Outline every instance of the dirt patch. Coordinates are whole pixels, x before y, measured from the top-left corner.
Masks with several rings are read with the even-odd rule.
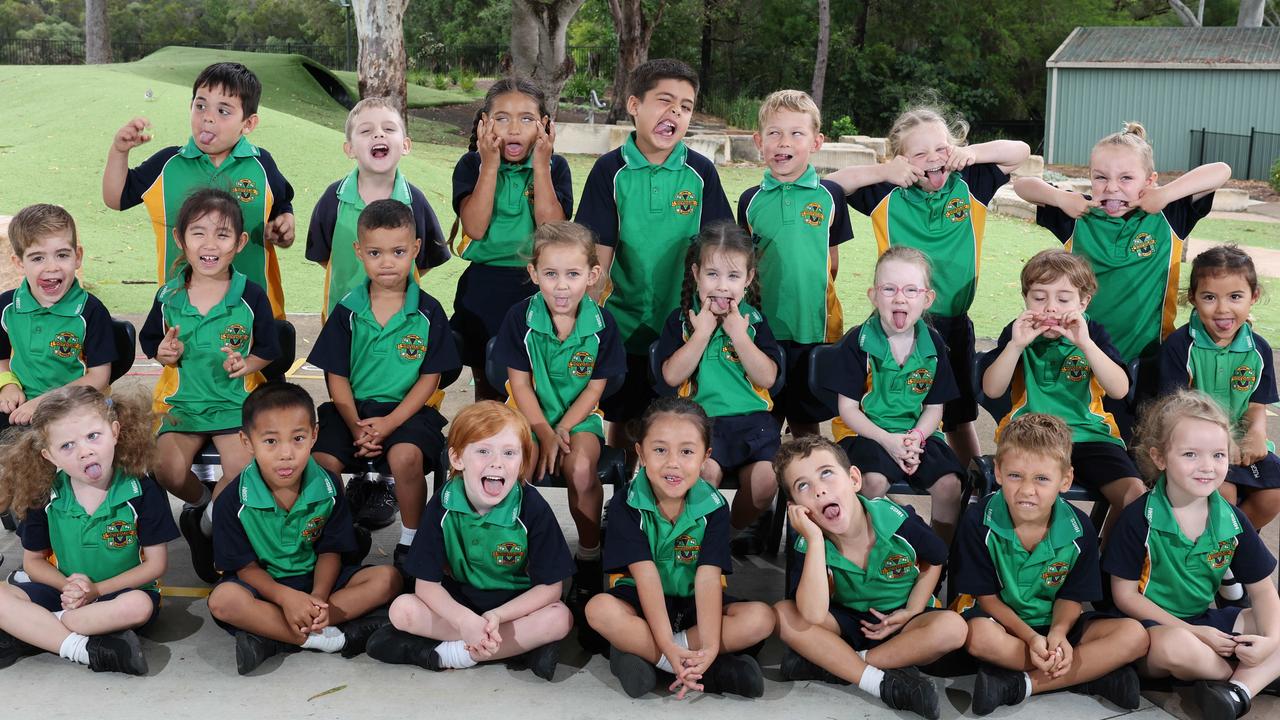
[[[1256,180],[1244,180],[1230,179],[1224,187],[1246,191],[1251,199],[1267,202],[1275,202],[1280,201],[1280,195],[1274,191],[1266,181]],[[1081,178],[1088,177],[1088,168],[1083,166],[1054,164],[1046,166],[1046,170],[1052,170],[1068,177]],[[1184,172],[1168,171],[1159,173],[1159,183],[1166,184],[1181,176]]]

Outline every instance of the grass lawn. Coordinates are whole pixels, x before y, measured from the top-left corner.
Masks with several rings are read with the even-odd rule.
[[[302,66],[300,57],[170,48],[136,63],[91,67],[0,67],[0,96],[6,99],[0,126],[0,214],[10,214],[31,202],[48,201],[66,205],[76,218],[86,253],[84,273],[88,286],[116,313],[145,313],[153,297],[154,237],[142,207],[121,213],[106,209],[100,198],[101,173],[113,134],[126,120],[139,115],[149,118],[156,139],[133,152],[132,165],[164,146],[184,143],[188,139],[190,83],[199,70],[216,59],[238,59],[253,67],[264,82],[260,124],[250,138],[271,152],[294,189],[299,244],[280,253],[289,312],[317,312],[321,299],[322,269],[304,260],[302,248],[313,205],[325,187],[351,170],[351,163],[341,152],[346,111],[331,100]],[[984,245],[982,279],[973,315],[979,337],[994,337],[1021,307],[1016,278],[1023,262],[1038,250],[1056,245],[1050,234],[1022,221],[992,216]],[[450,205],[451,176],[460,148],[428,143],[434,129],[415,120],[410,131],[419,140],[400,167],[425,192],[447,230],[454,218]],[[848,324],[860,322],[870,310],[865,293],[874,256],[871,227],[864,216],[853,214],[855,239],[842,247],[838,288]],[[1197,228],[1197,237],[1280,248],[1280,225],[1234,221],[1206,221]],[[423,285],[449,309],[463,262],[455,259],[427,276]],[[759,182],[759,167],[724,167],[719,172],[732,204],[744,189]],[[410,102],[421,104],[467,101],[466,94],[414,87]],[[1258,305],[1259,330],[1272,338],[1280,331],[1280,307],[1266,303]],[[580,192],[594,157],[569,155],[576,193]],[[1267,291],[1280,294],[1280,280],[1267,282]],[[354,87],[354,75],[338,75],[342,81]],[[144,99],[145,90],[153,90],[153,100]]]

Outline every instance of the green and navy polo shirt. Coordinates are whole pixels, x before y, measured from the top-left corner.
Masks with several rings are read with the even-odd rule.
[[[668,314],[680,305],[680,292],[687,269],[684,264],[690,241],[709,225],[734,219],[713,161],[688,148],[683,142],[677,143],[663,164],[651,165],[636,145],[634,131],[623,145],[599,158],[588,176],[575,220],[596,233],[598,244],[615,249],[603,303],[615,317],[628,354],[646,356],[650,345],[658,336]]]
[[[17,375],[28,399],[84,377],[88,369],[112,363],[116,356],[110,315],[101,301],[83,289],[77,280],[73,280],[65,294],[51,306],[45,307],[36,301],[25,278],[17,288],[0,295],[0,357],[8,358],[11,371]]]
[[[719,491],[699,478],[685,496],[682,511],[674,522],[668,521],[660,512],[645,469],[641,467],[625,492],[615,492],[609,503],[609,528],[604,540],[603,565],[609,575],[609,586],[636,585],[628,566],[639,562],[652,561],[657,568],[665,596],[692,597],[697,568],[704,565],[718,566],[725,575],[732,573],[729,506]]]
[[[154,358],[168,328],[179,326],[178,338],[185,347],[177,367],[164,367],[153,393],[156,412],[163,415],[160,432],[209,432],[239,428],[241,424],[241,408],[249,393],[265,380],[260,373],[252,373],[239,378],[230,378],[222,366],[227,356],[221,349],[228,345],[244,356],[251,354],[266,361],[276,360],[280,352],[277,332],[266,293],[234,268],[226,296],[203,315],[190,303],[184,275],[177,276],[160,288],[139,336],[140,347],[146,356]]]
[[[704,351],[695,371],[677,390],[680,397],[689,397],[702,406],[710,417],[723,417],[770,411],[774,405],[769,388],[757,386],[748,377],[734,345],[722,326],[718,324]],[[659,364],[663,363],[685,344],[693,332],[683,311],[676,308],[668,317],[657,345],[656,354]],[[759,311],[744,301],[738,304],[740,314],[748,319],[748,334],[758,348],[776,362],[781,352],[765,318]],[[694,298],[693,312],[699,312],[700,303]]]
[[[532,235],[536,226],[534,218],[534,157],[532,152],[521,162],[500,161],[494,193],[493,209],[487,231],[482,238],[471,238],[463,232],[457,251],[462,258],[472,262],[504,267],[524,267],[532,255]],[[462,202],[473,192],[481,171],[481,160],[479,152],[471,151],[462,156],[455,167],[453,178],[453,210],[459,216]],[[573,194],[570,167],[563,157],[553,154],[550,169],[553,188],[567,219],[573,216]]]
[[[1250,404],[1255,403],[1266,405],[1280,401],[1278,396],[1271,348],[1262,337],[1254,333],[1250,324],[1245,324],[1226,347],[1219,347],[1204,327],[1197,312],[1192,310],[1190,322],[1177,330],[1164,342],[1160,354],[1160,394],[1187,387],[1200,390],[1217,400],[1227,412],[1233,424],[1239,424]]]
[[[339,479],[309,459],[301,477],[297,497],[292,507],[287,510],[280,506],[263,477],[256,460],[252,461],[213,503],[213,536],[215,565],[225,573],[234,573],[255,562],[274,579],[312,574],[319,554],[355,551],[356,543],[351,514]]]
[[[626,373],[625,356],[614,320],[609,312],[599,307],[587,295],[582,298],[574,326],[568,337],[560,340],[542,294],[536,294],[512,307],[508,313],[494,343],[493,362],[510,369],[530,373],[540,409],[553,428],[592,381],[620,377]],[[586,418],[571,429],[570,433],[591,432],[604,438],[602,413],[596,407]],[[510,396],[507,403],[518,408],[515,398]]]
[[[280,172],[272,156],[264,149],[254,146],[243,135],[221,164],[216,167],[191,137],[184,146],[171,146],[158,151],[140,165],[129,170],[120,200],[121,211],[145,203],[156,238],[158,283],[163,284],[175,277],[174,262],[184,256],[172,236],[181,205],[196,190],[210,188],[226,190],[239,200],[249,243],[235,258],[234,267],[267,292],[274,317],[284,318],[284,297],[279,267],[274,246],[264,240],[264,226],[281,214],[292,213],[293,189]]]
[[[142,564],[144,548],[166,544],[180,535],[171,513],[167,493],[149,476],[133,477],[116,468],[103,503],[92,513],[87,512],[76,498],[72,482],[65,472],[57,472],[50,493],[50,499],[44,507],[30,509],[20,524],[19,533],[23,549],[37,553],[52,552],[51,560],[63,575],[81,573],[96,583],[115,577]],[[154,581],[139,589],[156,590],[158,582]]]
[[[776,339],[801,344],[835,342],[843,333],[843,314],[831,275],[830,249],[852,238],[853,234],[842,188],[836,182],[819,178],[814,167],[810,165],[795,182],[779,182],[766,168],[762,184],[745,190],[738,201],[738,223],[755,237],[759,254],[758,276],[761,294],[761,309],[771,322]]]

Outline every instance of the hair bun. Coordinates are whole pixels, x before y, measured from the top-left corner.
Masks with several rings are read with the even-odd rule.
[[[1134,121],[1126,121],[1123,125],[1123,132],[1135,135],[1144,140],[1147,140],[1147,132],[1141,123]]]

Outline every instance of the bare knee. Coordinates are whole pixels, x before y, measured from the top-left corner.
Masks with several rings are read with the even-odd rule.
[[[932,612],[931,637],[931,644],[935,645],[939,650],[949,651],[964,647],[969,635],[969,626],[959,614],[951,611]]]
[[[561,602],[555,602],[545,607],[541,612],[539,618],[539,625],[547,635],[555,640],[562,639],[568,635],[573,625],[573,616],[567,605]]]
[[[702,478],[713,486],[718,488],[722,480],[723,475],[723,471],[720,465],[713,460],[709,459],[704,462],[702,469]]]
[[[734,613],[735,620],[761,637],[767,637],[772,634],[776,625],[776,617],[774,611],[768,604],[763,602],[754,601],[735,604]]]
[[[421,600],[413,593],[408,593],[397,596],[388,609],[388,616],[393,626],[402,630],[412,625],[415,619],[425,607]]]
[[[1145,493],[1147,489],[1140,479],[1131,477],[1123,479],[1117,483],[1120,487],[1113,497],[1120,497],[1119,507],[1124,507],[1140,497]]]
[[[121,603],[119,607],[121,614],[121,621],[133,628],[144,624],[150,620],[154,612],[155,606],[149,594],[141,590],[135,590],[119,596],[116,600]]]
[[[230,583],[223,583],[215,587],[208,598],[208,606],[210,614],[217,619],[225,621],[237,615],[243,607],[246,600],[251,600],[249,594],[242,588]]]
[[[989,658],[996,654],[999,641],[1005,633],[1004,629],[993,621],[983,618],[967,621],[967,636],[964,646],[967,651],[976,658],[983,659]]]
[[[886,495],[889,487],[889,483],[886,477],[878,473],[868,473],[863,475],[863,485],[861,490],[861,494],[866,497],[873,498],[882,497]]]
[[[934,500],[949,502],[953,504],[958,503],[963,491],[963,486],[957,474],[951,473],[938,478],[928,492]]]
[[[1190,631],[1180,628],[1161,628],[1150,636],[1147,656],[1149,665],[1163,670],[1176,672],[1195,666],[1208,648]]]
[[[621,601],[610,595],[601,593],[596,595],[590,599],[584,609],[584,613],[589,625],[597,629],[615,624],[620,614]]]
[[[567,483],[578,493],[590,491],[599,484],[597,477],[597,463],[585,453],[570,453],[566,458],[562,466],[562,471]]]

